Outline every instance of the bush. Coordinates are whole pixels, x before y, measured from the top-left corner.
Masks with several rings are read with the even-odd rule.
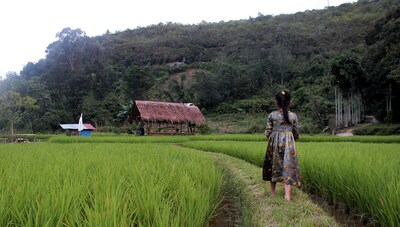
[[[372,124],[370,125],[362,126],[354,129],[353,132],[354,135],[400,135],[400,125],[398,124]]]
[[[314,123],[313,122],[303,121],[305,122],[300,122],[298,129],[300,134],[318,134],[322,131],[320,127]]]
[[[232,103],[228,102],[224,102],[218,105],[213,111],[215,113],[221,114],[230,113],[230,114],[235,113],[264,113],[272,111],[275,107],[275,106],[274,102],[272,98],[265,99],[261,98],[252,98],[254,99],[249,99],[239,100]]]
[[[253,125],[249,128],[247,129],[245,133],[251,133],[249,134],[259,133],[263,133],[265,131],[265,127],[262,125],[255,125],[257,124]]]
[[[213,133],[212,132],[212,128],[207,124],[203,124],[198,126],[197,125],[197,130],[200,134],[204,135]]]
[[[394,121],[394,115],[393,111],[389,111],[386,115],[384,119],[384,122],[389,123],[393,123]]]
[[[100,127],[96,128],[96,132],[103,133],[110,133],[119,134],[123,133],[134,134],[136,127],[135,125],[128,125],[126,126],[120,126],[122,127],[114,126],[108,126]]]

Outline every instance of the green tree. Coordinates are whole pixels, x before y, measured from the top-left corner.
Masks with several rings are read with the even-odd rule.
[[[25,128],[28,128],[34,132],[48,132],[53,131],[59,128],[59,123],[61,123],[61,117],[55,108],[55,104],[52,100],[51,96],[51,92],[45,84],[41,82],[39,78],[35,76],[28,80],[24,80],[23,83],[22,89],[17,89],[16,92],[20,93],[24,97],[28,96],[36,100],[37,108],[27,110],[22,114],[26,117],[23,117],[24,121],[20,123],[25,123]]]
[[[292,55],[289,49],[282,45],[277,45],[270,49],[271,52],[269,58],[270,65],[273,69],[276,75],[275,78],[279,78],[280,84],[282,87],[285,83],[285,81],[289,79],[288,75],[292,69],[293,66],[292,61]]]
[[[14,124],[21,116],[26,110],[36,108],[36,100],[28,96],[24,97],[23,97],[18,93],[13,91],[9,91],[4,94],[0,96],[0,112],[2,117],[6,119],[9,123],[10,128],[10,132],[12,136],[12,140],[14,137]]]
[[[348,127],[349,123],[354,124],[361,122],[362,108],[362,101],[361,90],[365,82],[365,76],[363,71],[360,65],[354,56],[350,54],[343,54],[338,56],[332,61],[331,65],[331,69],[332,83],[335,87],[336,111],[336,125],[338,128],[343,127]]]
[[[85,96],[93,92],[98,99],[104,99],[104,96],[111,91],[112,85],[115,81],[112,73],[108,73],[108,68],[104,60],[101,45],[89,37],[80,29],[64,28],[61,32],[57,33],[58,40],[49,45],[46,51],[46,66],[47,70],[42,75],[41,79],[51,91],[54,102],[61,103],[69,113],[67,114],[72,116],[80,112]],[[31,67],[25,71],[29,72]]]
[[[370,97],[368,103],[371,109],[383,110],[381,116],[386,115],[398,116],[396,120],[400,120],[400,109],[399,105],[400,101],[400,28],[400,5],[387,13],[384,17],[377,21],[374,27],[366,37],[366,42],[369,46],[370,51],[364,60],[364,64],[368,75],[368,82],[367,91]]]
[[[202,108],[208,109],[213,107],[220,102],[221,102],[222,98],[223,98],[220,90],[219,91],[218,77],[217,75],[212,73],[213,72],[205,71],[200,71],[196,73],[195,77],[195,81],[193,85],[193,89],[196,101],[199,105],[201,109]]]
[[[146,97],[146,94],[153,84],[154,75],[153,72],[151,68],[146,66],[142,67],[140,66],[132,66],[127,68],[124,72],[123,78],[124,84],[124,90],[127,100],[131,100],[142,99]]]
[[[49,45],[46,51],[48,56],[49,57],[58,55],[58,57],[62,58],[67,65],[69,67],[70,71],[74,71],[76,67],[76,64],[78,64],[79,54],[82,55],[83,50],[82,46],[76,44],[86,37],[85,32],[80,29],[72,29],[68,27],[57,33],[56,37],[59,39],[57,41]]]

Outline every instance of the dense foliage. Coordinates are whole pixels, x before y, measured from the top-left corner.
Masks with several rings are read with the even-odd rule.
[[[292,107],[309,126],[310,131],[318,131],[329,126],[334,127],[335,93],[332,84],[331,61],[342,54],[351,54],[364,71],[365,77],[361,91],[365,105],[364,112],[389,121],[399,120],[400,112],[398,103],[400,98],[399,69],[399,4],[397,0],[360,0],[356,3],[286,15],[273,16],[263,15],[245,20],[211,23],[204,22],[192,25],[185,25],[174,23],[159,24],[113,33],[108,33],[95,37],[89,37],[80,29],[65,28],[56,35],[58,39],[47,47],[46,58],[34,63],[28,62],[20,73],[10,72],[4,80],[0,81],[0,96],[11,90],[24,97],[28,96],[36,100],[39,108],[27,109],[24,117],[14,125],[20,130],[39,131],[53,131],[59,129],[58,123],[76,123],[80,113],[84,113],[85,121],[98,127],[123,124],[125,120],[118,115],[131,100],[144,99],[195,103],[206,113],[253,113],[268,112],[274,108],[272,96],[280,87],[291,90],[295,99]],[[9,119],[0,116],[0,129],[8,128]],[[386,108],[389,99],[393,108]]]

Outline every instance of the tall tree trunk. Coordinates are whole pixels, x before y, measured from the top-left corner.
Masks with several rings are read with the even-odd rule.
[[[354,108],[353,92],[350,92],[350,99],[349,97],[350,101],[350,121],[353,126],[354,124],[354,110],[353,106]]]
[[[343,98],[340,88],[338,88],[338,106],[339,110],[338,111],[339,115],[338,120],[339,118],[339,128],[341,128],[343,124]]]
[[[353,108],[354,106],[354,113],[353,111],[354,117],[354,124],[358,124],[358,116],[357,112],[358,113],[357,109],[358,105],[358,100],[357,96],[358,95],[357,91],[354,95],[354,103]]]
[[[354,104],[355,112],[354,111],[355,119],[355,124],[358,124],[359,122],[359,97],[358,99],[359,95],[358,90],[355,95],[355,106]]]
[[[385,102],[386,106],[385,104],[386,108],[386,113],[390,112],[389,111],[389,100],[388,102],[389,98],[389,97],[387,93],[386,92],[385,99],[386,104]]]
[[[68,61],[70,65],[71,69],[71,71],[74,71],[73,56],[68,56]]]
[[[11,138],[11,141],[14,141],[14,124],[12,120],[10,122]]]
[[[356,116],[355,111],[356,103],[355,98],[356,100],[354,93],[352,92],[350,93],[351,107],[351,124],[354,125],[356,124]]]
[[[346,95],[344,102],[344,127],[348,127],[348,110],[347,112],[348,106],[348,99]]]
[[[360,96],[360,92],[358,92],[356,98],[357,103],[356,104],[356,119],[358,125],[361,121],[360,112],[360,101],[361,103]]]
[[[335,88],[335,118],[336,128],[340,127],[339,126],[339,122],[338,118],[339,114],[338,109],[338,96],[337,91],[338,93],[337,89],[338,89],[336,85]]]
[[[347,98],[343,97],[343,93],[342,96],[342,113],[341,111],[342,117],[342,127],[346,127],[346,115],[347,117],[346,110],[346,99]]]
[[[361,92],[358,92],[358,123],[361,123],[362,117],[361,113],[362,109],[362,99]]]
[[[389,84],[389,94],[388,92],[389,96],[389,99],[388,97],[389,102],[388,107],[388,111],[392,111],[392,87],[390,82]]]
[[[344,112],[345,118],[344,127],[348,127],[349,126],[348,124],[350,120],[350,101],[349,94],[346,94],[345,99],[345,109],[344,107],[345,114]]]
[[[386,97],[386,113],[390,112],[391,110],[392,112],[391,97],[391,84],[389,83],[386,94],[385,99]]]
[[[352,105],[351,100],[351,94],[352,93],[348,94],[348,110],[347,115],[348,113],[348,122],[347,127],[351,126],[352,121],[352,117],[351,106]]]

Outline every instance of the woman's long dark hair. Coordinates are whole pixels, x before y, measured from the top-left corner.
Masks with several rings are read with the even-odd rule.
[[[289,119],[288,108],[291,100],[291,96],[289,92],[290,91],[284,90],[280,90],[277,94],[275,98],[277,102],[277,104],[281,109],[282,107],[284,119],[287,123],[289,123]]]

